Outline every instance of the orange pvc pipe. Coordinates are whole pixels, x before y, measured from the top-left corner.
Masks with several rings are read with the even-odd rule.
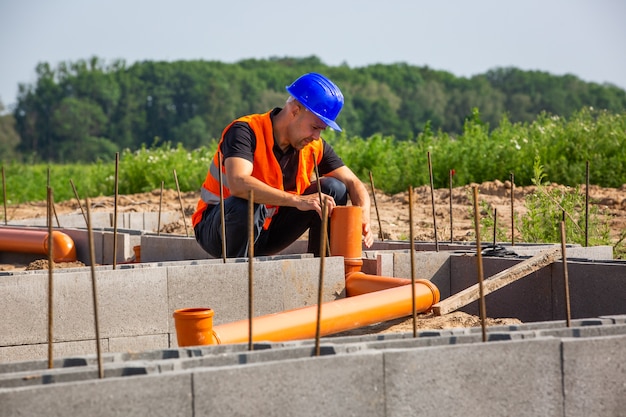
[[[332,256],[342,256],[347,259],[356,259],[361,260],[362,256],[362,209],[357,206],[338,206],[333,209],[331,216],[330,237],[330,248]]]
[[[411,284],[411,279],[371,275],[358,271],[346,274],[346,282],[345,286],[346,290],[346,296],[350,297],[392,288]],[[427,280],[419,279],[416,282],[426,283],[425,282],[431,283]]]
[[[35,229],[8,227],[0,227],[0,251],[40,254],[48,255],[48,231]],[[76,261],[76,250],[73,239],[61,231],[53,231],[52,235],[54,262],[71,262]]]
[[[324,303],[321,310],[320,335],[324,336],[373,324],[412,315],[412,293],[410,284],[398,287]],[[259,317],[253,319],[253,341],[283,341],[307,339],[315,337],[316,333],[317,313],[317,306],[309,306],[301,308]],[[217,344],[243,343],[248,342],[249,334],[248,319],[220,325],[213,327],[213,333]],[[439,291],[435,285],[425,280],[421,280],[415,284],[415,307],[417,312],[427,311],[440,300]]]

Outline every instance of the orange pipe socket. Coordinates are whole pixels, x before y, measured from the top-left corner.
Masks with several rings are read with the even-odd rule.
[[[324,336],[373,324],[412,315],[412,293],[410,284],[401,286],[329,302],[322,304],[320,328],[321,335]],[[317,320],[317,305],[306,307],[254,318],[253,323],[253,341],[283,341],[309,339],[315,337]],[[218,344],[245,343],[249,338],[249,328],[248,319],[220,325],[213,327],[213,334]],[[440,296],[438,288],[428,280],[421,280],[415,284],[415,307],[417,312],[429,311],[435,303],[439,302]]]
[[[35,229],[8,227],[0,227],[0,251],[40,254],[48,255],[48,231]],[[54,262],[71,262],[76,261],[77,257],[74,242],[67,234],[59,231],[52,231],[53,250]]]
[[[186,308],[177,310],[176,309],[173,315],[175,321],[175,325],[177,337],[177,342],[180,347],[217,344],[214,336],[213,327],[213,319],[214,313],[212,309],[208,308]]]
[[[357,206],[336,206],[332,212],[330,226],[330,251],[332,256],[343,256],[346,270],[345,273],[360,271],[363,263],[362,260],[362,209]]]

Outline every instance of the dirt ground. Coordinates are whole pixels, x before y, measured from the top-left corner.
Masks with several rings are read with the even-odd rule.
[[[472,185],[452,188],[452,210],[450,210],[450,189],[436,189],[431,196],[430,186],[415,187],[413,198],[413,236],[418,241],[435,241],[435,222],[438,241],[474,241],[474,231],[471,218],[472,202]],[[162,225],[160,233],[165,233],[192,236],[191,215],[195,209],[198,198],[198,192],[178,193],[174,190],[164,190],[163,197],[158,189],[147,193],[118,196],[118,213],[131,212],[185,211],[185,221]],[[410,235],[410,218],[408,191],[390,196],[377,190],[372,198],[371,221],[373,230],[379,240],[381,228],[385,240],[408,240]],[[626,228],[626,183],[619,188],[603,188],[590,185],[589,194],[591,203],[598,206],[610,228],[611,241],[615,244],[624,245],[623,239]],[[510,243],[511,219],[511,186],[509,182],[494,181],[478,184],[478,200],[487,203],[490,210],[496,210],[498,227],[505,230]],[[457,312],[438,318],[425,313],[419,316],[418,328],[439,329],[453,327],[481,326],[480,318]],[[46,201],[40,201],[7,206],[7,219],[12,220],[46,217]],[[413,327],[413,319],[409,318],[388,322],[351,332],[356,335],[360,332],[379,333],[398,331],[409,332]],[[513,210],[522,216],[525,212],[524,203],[525,196],[536,191],[534,186],[514,188]],[[104,196],[90,199],[90,212],[114,212],[114,196]],[[55,212],[57,216],[65,214],[80,214],[84,211],[75,200],[55,203]],[[0,264],[0,271],[47,268],[47,262],[37,261],[29,265]],[[516,318],[487,318],[486,325],[499,325],[520,323]],[[54,268],[64,268],[84,265],[67,263]],[[491,241],[491,237],[480,237],[483,242]],[[435,215],[433,220],[433,199],[435,208]],[[370,184],[365,184],[372,195]]]

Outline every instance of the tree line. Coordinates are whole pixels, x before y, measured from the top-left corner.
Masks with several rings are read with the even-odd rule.
[[[542,112],[568,117],[585,106],[620,113],[626,111],[626,91],[613,85],[585,82],[573,75],[556,76],[542,71],[525,71],[514,68],[496,68],[470,78],[457,77],[448,72],[400,63],[351,68],[346,65],[328,66],[315,56],[301,58],[246,59],[232,64],[215,61],[138,62],[128,66],[122,59],[108,63],[98,58],[60,63],[54,69],[49,63],[40,63],[36,68],[36,82],[20,85],[15,109],[11,114],[0,117],[0,158],[67,163],[80,161],[111,160],[119,150],[156,146],[164,143],[181,144],[189,150],[203,146],[220,137],[222,129],[234,118],[245,114],[264,112],[274,107],[282,107],[287,96],[285,86],[305,72],[320,72],[330,77],[342,89],[346,102],[338,120],[346,135],[367,138],[378,133],[391,136],[398,141],[412,140],[425,131],[441,131],[453,135],[462,133],[465,122],[477,108],[484,123],[494,126],[505,116],[512,122],[531,122]]]

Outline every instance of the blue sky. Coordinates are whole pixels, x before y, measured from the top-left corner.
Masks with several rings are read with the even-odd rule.
[[[346,64],[356,67],[377,63],[403,62],[448,71],[457,76],[469,77],[496,67],[512,66],[527,70],[542,70],[556,75],[573,74],[586,81],[607,82],[626,89],[626,1],[618,0],[477,0],[401,1],[345,0],[300,2],[280,0],[267,1],[155,0],[0,0],[0,100],[9,107],[16,102],[18,83],[34,83],[36,63],[45,62],[52,64],[97,56],[108,62],[120,58],[130,63],[140,60],[176,60],[199,59],[235,62],[242,59],[281,56],[303,57],[315,55],[328,65]]]

